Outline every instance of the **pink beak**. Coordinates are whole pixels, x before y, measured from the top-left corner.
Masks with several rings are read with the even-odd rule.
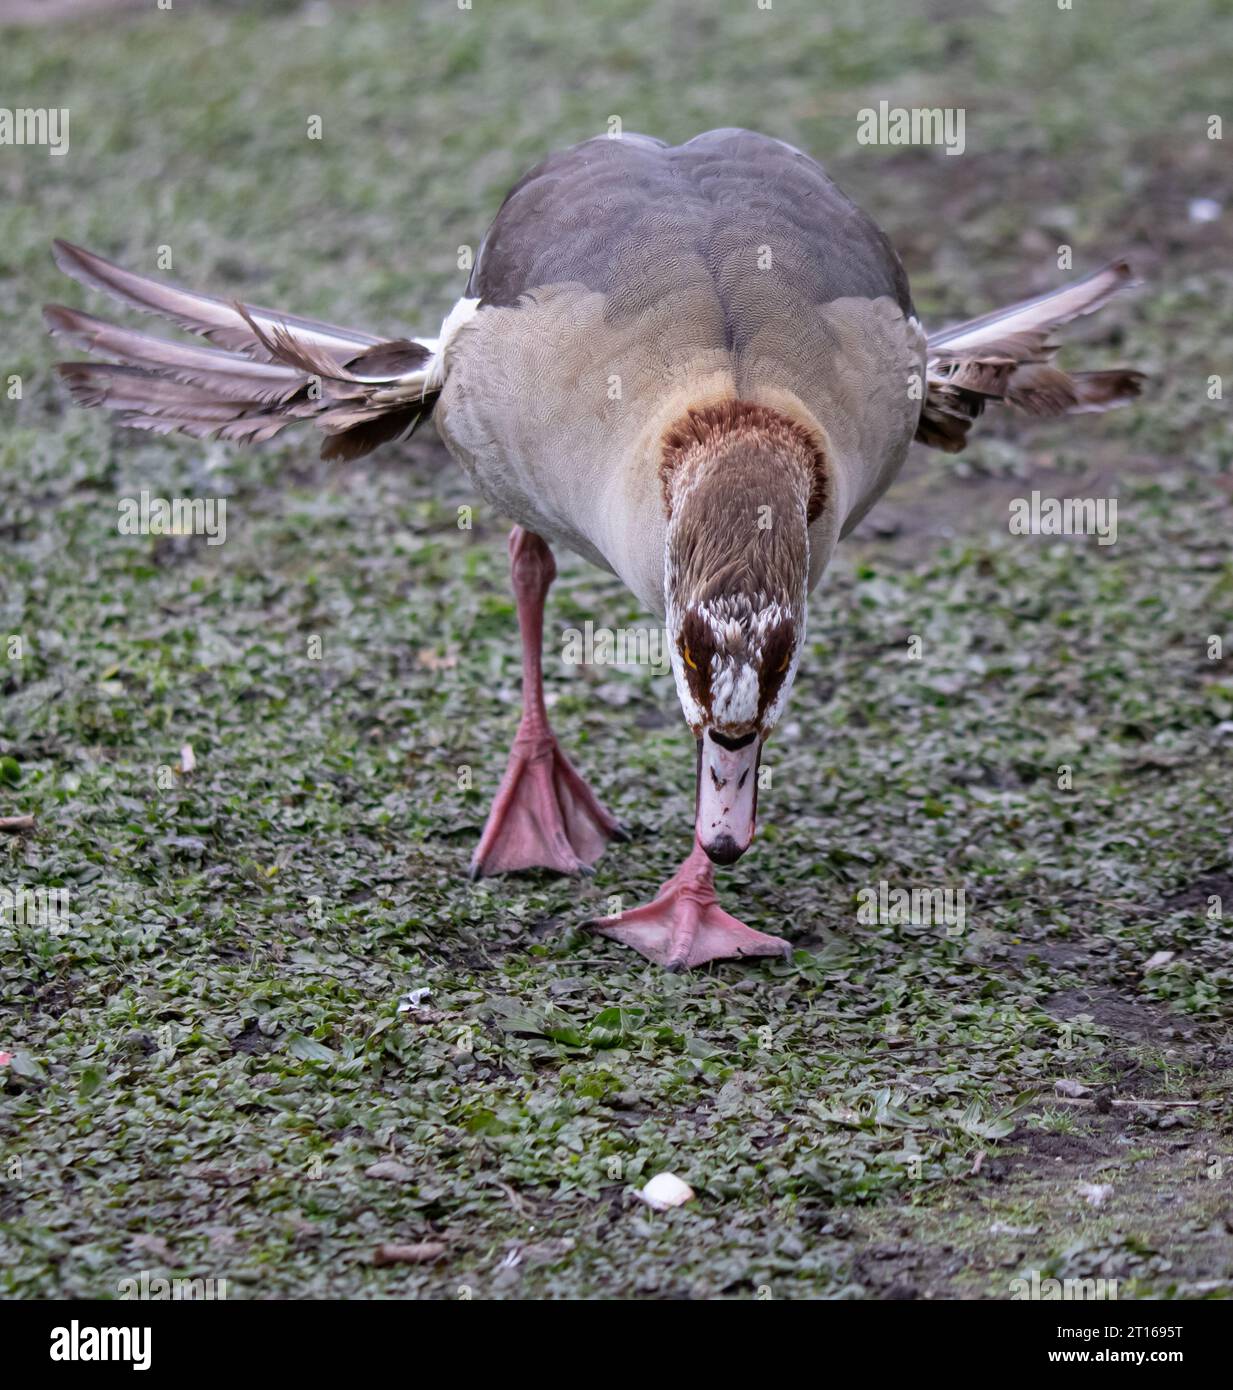
[[[696,808],[696,837],[708,857],[716,864],[732,864],[743,854],[754,838],[756,817],[758,769],[761,751],[761,739],[755,732],[733,740],[707,727],[699,739]]]

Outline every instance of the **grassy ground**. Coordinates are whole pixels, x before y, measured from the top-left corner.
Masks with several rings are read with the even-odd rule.
[[[1233,7],[1219,0],[1179,0],[1123,25],[1109,4],[774,5],[486,5],[441,4],[189,6],[2,34],[4,99],[71,109],[71,154],[0,147],[2,378],[21,377],[21,400],[0,399],[0,643],[0,689],[0,814],[34,813],[36,834],[0,837],[0,885],[69,889],[68,930],[19,925],[0,941],[0,1189],[0,1288],[12,1295],[108,1296],[141,1272],[227,1279],[230,1296],[1005,1296],[1020,1273],[1118,1277],[1123,1295],[1226,1296],[1233,1287],[1230,1001],[1233,630],[1228,403],[1207,396],[1233,336],[1227,219],[1193,221],[1192,199],[1233,207],[1228,143],[1207,138],[1209,115],[1225,116]],[[176,278],[376,329],[431,330],[458,292],[457,247],[476,244],[508,183],[547,148],[603,130],[611,116],[670,139],[723,123],[759,126],[814,151],[891,233],[931,323],[1058,282],[1056,246],[1071,243],[1080,269],[1128,251],[1149,283],[1084,334],[1089,359],[1143,366],[1154,378],[1142,406],[1110,418],[1026,431],[995,421],[961,460],[922,455],[841,555],[811,606],[810,652],[771,764],[756,849],[721,879],[727,904],[797,946],[790,963],[730,964],[679,979],[575,928],[616,896],[648,896],[687,847],[694,758],[668,678],[547,662],[556,727],[599,793],[635,830],[584,883],[531,874],[471,887],[462,877],[516,721],[518,655],[499,518],[471,496],[430,432],[357,467],[326,469],[305,439],[254,454],[129,436],[65,404],[36,315],[43,300],[85,301],[49,266],[47,240],[62,234],[146,269],[168,245]],[[1006,503],[1032,489],[1120,498],[1117,544],[1008,536]],[[879,101],[966,107],[967,153],[858,147],[855,111]],[[117,500],[141,491],[228,498],[227,542],[117,535]],[[855,893],[879,881],[966,889],[967,932],[859,923]],[[563,555],[547,631],[640,620],[616,582]],[[695,1186],[693,1204],[655,1216],[630,1193],[663,1168]],[[390,1240],[441,1244],[435,1264],[377,1266],[372,1251]],[[399,997],[421,986],[432,996],[400,1015]],[[174,770],[187,741],[197,770]]]

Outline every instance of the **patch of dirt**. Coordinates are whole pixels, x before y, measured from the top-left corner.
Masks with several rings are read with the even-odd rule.
[[[1082,473],[1052,467],[1053,454],[1042,438],[1042,447],[1025,475],[979,474],[963,478],[947,471],[944,456],[915,445],[899,477],[848,538],[860,550],[875,548],[878,554],[894,560],[914,561],[947,541],[983,531],[1008,530],[1010,502],[1036,490],[1052,498],[1118,496],[1121,479],[1150,477],[1172,470],[1175,461],[1159,455],[1129,457],[1108,441],[1084,438],[1093,464]],[[998,421],[992,416],[969,447],[974,456],[979,454],[980,441],[1035,430],[1043,436],[1048,426],[1014,419]],[[1083,416],[1069,424],[1075,432],[1084,429]]]
[[[1118,1278],[1123,1298],[1130,1289],[1190,1297],[1233,1291],[1233,1164],[1228,1121],[1215,1105],[1203,1110],[1119,1108],[1106,1113],[1076,1107],[1071,1128],[1059,1132],[1027,1120],[983,1163],[979,1179],[947,1189],[920,1204],[857,1213],[848,1231],[850,1277],[874,1298],[1011,1298],[1014,1279],[1034,1269],[1066,1276]],[[1233,1077],[1226,1073],[1206,1080],[1206,1092],[1226,1094]]]
[[[869,1297],[887,1299],[1012,1298],[1016,1280],[1033,1270],[1064,1276],[1117,1278],[1122,1296],[1171,1293],[1188,1298],[1233,1291],[1233,1134],[1226,1103],[1233,1074],[1214,1037],[1199,1024],[1150,1001],[1131,998],[1109,985],[1089,983],[1056,990],[1041,1005],[1060,1020],[1086,1014],[1111,1037],[1103,1062],[1107,1084],[1078,1097],[1042,1097],[1007,1139],[987,1150],[976,1174],[922,1193],[919,1201],[855,1212],[842,1236],[847,1277]],[[1082,941],[1027,942],[1004,953],[1012,959],[1034,955],[1062,969],[1100,966]],[[1210,893],[1228,894],[1229,881],[1214,873],[1201,878],[1169,899],[1170,906],[1202,905]]]
[[[995,1181],[1000,1181],[1017,1169],[1041,1167],[1056,1163],[1065,1163],[1076,1169],[1107,1159],[1110,1151],[1108,1137],[1074,1133],[1045,1131],[1021,1125],[1009,1137],[1007,1143],[1024,1145],[1026,1158],[1003,1157],[992,1160],[988,1166],[989,1177]]]
[[[1084,941],[1043,939],[1017,942],[997,943],[997,955],[1021,967],[1033,957],[1049,966],[1073,969],[1086,969],[1093,963],[1092,953]]]
[[[77,982],[56,979],[38,988],[31,981],[22,986],[22,992],[32,996],[31,1003],[35,1013],[58,1020],[72,1005],[79,988]]]
[[[1110,988],[1095,985],[1059,991],[1041,1002],[1047,1011],[1064,1019],[1083,1014],[1091,1016],[1097,1026],[1107,1031],[1116,1038],[1162,1045],[1180,1040],[1190,1041],[1198,1031],[1198,1025],[1188,1018],[1155,1008],[1141,999],[1131,999]]]
[[[1213,896],[1220,897],[1222,904],[1233,904],[1233,876],[1223,873],[1213,873],[1197,879],[1186,887],[1167,897],[1165,901],[1170,911],[1193,908],[1206,910],[1208,906],[1208,899]]]
[[[276,1040],[261,1032],[257,1024],[252,1022],[246,1029],[231,1040],[233,1051],[247,1055],[260,1055],[273,1051],[277,1045]]]
[[[1023,968],[1033,958],[1057,973],[1070,971],[1082,977],[1082,984],[1060,988],[1041,999],[1041,1007],[1063,1021],[1086,1014],[1117,1043],[1133,1046],[1146,1044],[1168,1049],[1172,1044],[1194,1042],[1203,1029],[1191,1018],[1145,999],[1120,992],[1113,984],[1100,983],[1094,976],[1112,980],[1118,971],[1116,961],[1107,958],[1101,948],[1109,944],[1102,939],[1051,939],[1047,937],[1014,943],[999,941],[990,945],[990,955],[999,962],[999,968]]]

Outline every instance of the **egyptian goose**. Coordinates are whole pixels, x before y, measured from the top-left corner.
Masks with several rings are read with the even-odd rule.
[[[482,243],[466,291],[435,337],[390,340],[190,291],[127,271],[60,241],[55,260],[68,275],[212,341],[211,348],[140,334],[63,307],[47,308],[49,328],[105,362],[66,362],[58,367],[78,402],[115,409],[126,426],[259,443],[304,420],[325,432],[324,457],[353,458],[406,433],[431,412],[445,444],[489,503],[516,523],[508,541],[523,651],[523,713],[505,774],[471,864],[475,876],[540,866],[567,873],[586,870],[621,829],[561,750],[545,713],[540,666],[545,595],[556,573],[551,546],[565,546],[620,577],[645,608],[666,619],[675,689],[698,748],[695,835],[690,855],[651,903],[590,925],[672,970],[715,959],[787,953],[787,942],[744,925],[718,907],[711,864],[732,864],[753,839],[761,749],[785,709],[804,646],[807,600],[837,545],[893,481],[914,438],[949,452],[963,448],[970,423],[994,400],[1040,416],[1104,410],[1138,395],[1142,374],[1126,370],[1068,374],[1051,365],[1053,328],[1103,305],[1131,276],[1121,261],[1044,295],[927,338],[914,314],[906,274],[888,240],[807,155],[778,140],[742,130],[715,130],[676,147],[641,135],[596,138],[551,156],[514,185]]]

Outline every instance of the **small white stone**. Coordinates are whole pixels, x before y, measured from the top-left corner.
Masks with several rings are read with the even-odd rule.
[[[1209,198],[1196,198],[1189,201],[1188,209],[1189,218],[1192,223],[1206,223],[1218,220],[1223,210],[1218,202]]]
[[[1174,958],[1175,952],[1162,950],[1156,952],[1144,963],[1143,970],[1145,974],[1161,968],[1171,962]]]
[[[1058,1095],[1070,1098],[1077,1098],[1085,1096],[1089,1093],[1089,1088],[1082,1083],[1069,1079],[1064,1078],[1055,1082],[1055,1090]]]
[[[638,1195],[649,1206],[656,1210],[663,1211],[682,1205],[692,1199],[695,1195],[692,1189],[675,1175],[669,1172],[663,1172],[651,1178]]]
[[[413,1011],[419,1011],[424,1000],[432,995],[432,990],[427,987],[421,987],[406,992],[399,1001],[397,1012],[400,1014]]]
[[[1086,1202],[1094,1207],[1100,1207],[1113,1193],[1114,1189],[1112,1185],[1104,1184],[1092,1184],[1082,1183],[1077,1185],[1076,1191]]]

